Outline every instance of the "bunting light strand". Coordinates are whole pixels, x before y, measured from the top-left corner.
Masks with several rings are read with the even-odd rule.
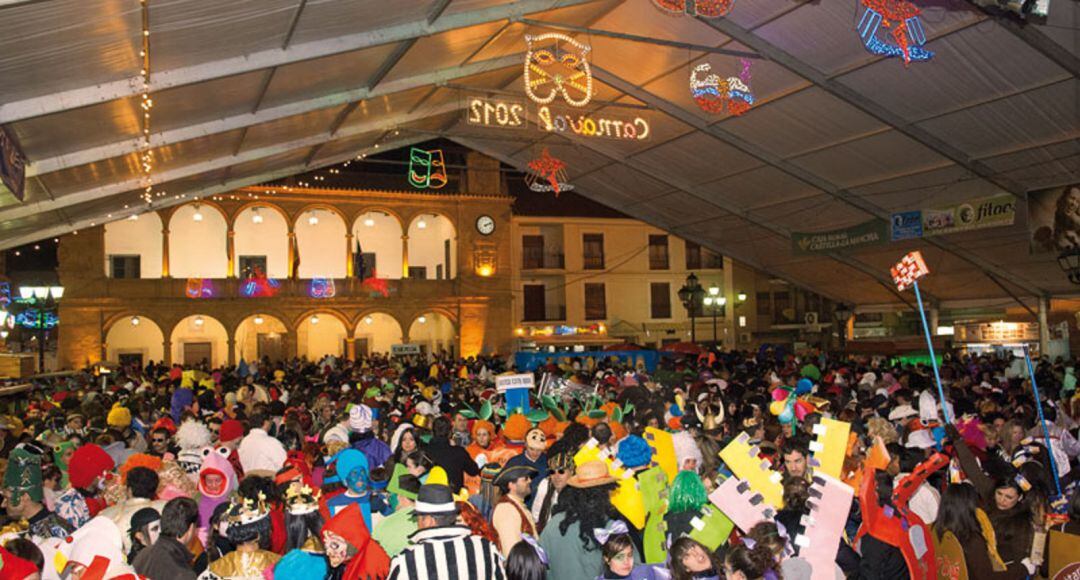
[[[150,90],[151,70],[150,41],[150,13],[149,0],[140,0],[141,10],[141,48],[140,52],[141,64],[140,74],[142,79],[140,106],[143,114],[141,124],[141,132],[139,144],[139,151],[141,175],[143,190],[141,199],[149,205],[155,197],[161,197],[165,195],[164,191],[155,192],[153,179],[154,159],[150,144],[151,120],[151,111],[154,105]]]

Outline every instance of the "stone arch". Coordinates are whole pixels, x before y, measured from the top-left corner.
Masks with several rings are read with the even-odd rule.
[[[356,318],[353,330],[353,336],[356,341],[356,351],[357,356],[374,353],[388,353],[392,345],[404,342],[405,335],[404,328],[397,316],[385,309],[379,308],[372,308],[364,311]]]
[[[412,216],[404,233],[408,236],[407,248],[409,268],[425,268],[425,279],[452,279],[457,276],[458,230],[455,220],[446,213],[438,210],[425,210]]]
[[[319,359],[326,355],[333,355],[340,358],[346,355],[345,341],[351,338],[352,330],[349,325],[348,318],[338,311],[330,308],[319,308],[309,310],[296,319],[294,326],[296,330],[297,344],[297,354],[314,361]]]
[[[258,311],[245,316],[237,323],[232,335],[234,343],[234,359],[238,364],[240,360],[251,361],[259,359],[263,356],[268,356],[273,360],[282,360],[289,357],[287,336],[294,333],[293,327],[289,325],[289,318],[281,313],[272,309]],[[260,339],[260,335],[265,335],[265,339]],[[257,321],[261,318],[262,322]]]
[[[122,355],[141,355],[141,365],[146,365],[149,361],[164,362],[166,341],[163,328],[156,320],[141,313],[130,312],[113,316],[103,328],[104,338],[104,360],[114,363],[119,363]]]
[[[194,313],[180,319],[171,330],[169,339],[171,343],[172,359],[173,363],[198,364],[204,358],[208,358],[211,367],[218,367],[227,364],[229,358],[228,347],[233,331],[218,318],[208,314]],[[204,355],[209,344],[209,358]],[[196,323],[199,318],[203,320],[202,324]]]
[[[429,352],[436,352],[443,350],[456,353],[457,323],[444,309],[432,308],[419,313],[413,318],[408,327],[407,334],[409,343],[419,344]]]
[[[403,277],[404,245],[402,240],[405,230],[401,216],[395,211],[378,206],[371,206],[358,213],[350,226],[349,232],[354,236],[350,252],[355,252],[358,246],[363,254],[374,254],[374,260],[360,260],[354,275],[361,278],[371,277],[373,270],[380,279],[399,279]]]
[[[347,241],[349,222],[341,211],[334,207],[324,204],[310,204],[296,214],[292,222],[299,253],[299,278],[345,278],[347,271],[348,250]],[[323,211],[337,219],[320,218],[318,224],[302,223],[304,216],[316,211]]]
[[[265,256],[264,273],[271,278],[287,278],[289,274],[289,230],[291,222],[288,214],[279,207],[272,204],[253,202],[245,205],[234,214],[232,223],[234,251],[236,258],[233,275],[242,279],[249,273],[250,263],[259,261],[258,258],[244,260],[245,256]],[[256,224],[247,216],[261,215],[261,222]]]
[[[201,200],[180,205],[173,211],[168,220],[169,242],[169,269],[172,276],[178,278],[226,278],[228,270],[228,252],[227,237],[229,225],[228,215],[218,204]],[[202,215],[202,220],[195,220],[197,213]]]

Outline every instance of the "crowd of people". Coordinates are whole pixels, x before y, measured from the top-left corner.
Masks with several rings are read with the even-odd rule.
[[[657,369],[646,369],[643,361],[553,357],[535,373],[537,388],[513,409],[494,381],[513,366],[497,356],[462,359],[443,356],[243,362],[230,369],[151,364],[99,375],[91,371],[40,381],[28,395],[10,399],[0,424],[4,516],[0,537],[0,578],[21,579],[432,579],[556,580],[726,578],[736,580],[839,577],[883,579],[948,577],[957,565],[981,580],[1045,576],[1055,555],[1048,534],[1080,535],[1080,495],[1076,491],[1080,404],[1072,361],[1036,361],[1037,401],[1023,359],[947,355],[940,371],[946,403],[942,406],[931,369],[880,358],[840,358],[822,353],[795,355],[764,348],[756,352],[718,352],[662,357]]]

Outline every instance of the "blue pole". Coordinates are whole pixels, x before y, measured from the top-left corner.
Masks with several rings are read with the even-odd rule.
[[[953,422],[947,407],[935,353],[932,343],[932,338],[926,317],[922,299],[917,280],[912,283],[917,301],[930,357],[943,414],[946,422],[950,424]]]
[[[1053,472],[1056,489],[1058,498],[1062,498],[1063,496],[1055,460],[1052,451],[1051,442],[1047,425],[1042,411],[1040,397],[1031,359],[1029,353],[1027,344],[1023,344],[1023,350],[1026,364],[1034,393],[1037,412],[1043,431],[1047,452],[1049,456],[1051,468]]]

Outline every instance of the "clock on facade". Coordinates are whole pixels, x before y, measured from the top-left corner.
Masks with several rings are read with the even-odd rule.
[[[476,221],[476,228],[479,233],[486,236],[492,234],[495,230],[495,221],[491,216],[485,215],[481,215]]]

